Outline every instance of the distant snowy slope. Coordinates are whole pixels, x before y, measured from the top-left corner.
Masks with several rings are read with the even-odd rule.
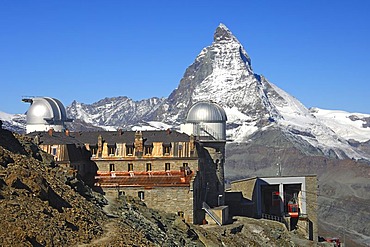
[[[162,122],[153,121],[149,121],[147,122],[143,122],[132,127],[131,129],[134,131],[148,131],[159,130],[163,130],[172,129],[173,127],[173,126],[166,124]]]
[[[331,121],[323,121],[315,116],[312,111],[308,109],[300,102],[295,98],[273,84],[269,83],[273,90],[272,92],[277,93],[279,97],[270,97],[270,93],[267,93],[269,100],[281,117],[276,121],[277,125],[289,132],[303,139],[326,154],[334,153],[340,158],[344,158],[348,157],[358,159],[365,157],[370,158],[370,156],[356,149],[348,143],[346,138],[342,136],[343,130],[349,128],[342,124],[341,126],[332,122],[329,124],[327,123]],[[362,138],[366,141],[366,133],[362,133]],[[348,112],[347,115],[351,115]]]
[[[321,123],[327,126],[339,136],[347,140],[355,140],[359,142],[365,142],[370,140],[370,114],[352,113],[347,112],[338,110],[326,110],[318,108],[311,108],[310,111]]]
[[[3,112],[0,111],[0,120],[4,121],[3,122],[3,128],[6,129],[16,132],[20,133],[24,133],[25,132],[26,116],[23,114],[10,114]]]
[[[13,120],[15,115],[14,114],[10,114],[3,112],[0,111],[0,120],[4,121],[8,121],[9,122]]]

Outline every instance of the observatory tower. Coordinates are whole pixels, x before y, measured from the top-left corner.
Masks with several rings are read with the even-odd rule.
[[[36,131],[47,131],[52,128],[55,131],[61,131],[65,130],[65,122],[71,122],[73,119],[68,119],[66,113],[64,105],[58,100],[54,98],[46,97],[34,97],[32,98],[23,98],[22,101],[26,102],[31,104],[27,112],[26,117],[27,126],[26,127],[26,132],[29,133]]]
[[[189,109],[185,124],[181,126],[181,131],[190,135],[194,135],[198,144],[203,148],[199,150],[206,150],[207,154],[203,155],[208,159],[202,164],[205,176],[203,180],[206,190],[204,198],[205,202],[212,206],[219,206],[224,204],[224,171],[225,155],[226,133],[226,125],[227,117],[223,108],[214,102],[202,101],[196,103]]]

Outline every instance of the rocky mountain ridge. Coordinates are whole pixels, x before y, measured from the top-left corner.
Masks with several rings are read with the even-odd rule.
[[[106,98],[90,105],[79,103],[75,101],[66,109],[70,118],[82,120],[87,123],[90,123],[96,126],[103,126],[108,129],[111,125],[114,128],[121,127],[125,128],[129,124],[137,123],[143,121],[149,120],[153,114],[154,111],[161,105],[164,100],[163,98],[151,98],[146,100],[134,101],[127,97],[117,97],[113,98]]]

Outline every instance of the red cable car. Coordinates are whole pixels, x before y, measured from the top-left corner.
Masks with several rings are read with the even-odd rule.
[[[294,218],[298,218],[299,216],[299,209],[298,200],[296,196],[296,194],[294,194],[293,198],[289,201],[287,206],[288,210],[288,215],[289,213],[290,217]]]

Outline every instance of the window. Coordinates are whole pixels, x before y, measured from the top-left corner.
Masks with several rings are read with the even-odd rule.
[[[182,217],[183,218],[184,216],[184,212],[182,211],[178,211],[178,213],[177,213],[179,217]]]
[[[191,174],[191,171],[188,165],[188,163],[183,163],[183,166],[182,171],[186,172],[185,173],[185,175],[187,175]]]
[[[168,171],[170,170],[170,163],[165,163],[165,170]]]
[[[152,171],[152,164],[150,163],[146,163],[146,169],[147,173],[148,171]]]
[[[133,163],[129,163],[128,166],[128,171],[133,171],[134,170],[133,165]]]
[[[110,172],[115,171],[115,164],[109,164],[109,170]]]
[[[151,146],[145,146],[144,154],[147,155],[151,155],[152,153],[152,149],[154,148],[150,145]]]
[[[182,144],[179,144],[178,149],[178,157],[182,157],[182,151],[183,147]]]
[[[163,144],[163,155],[170,155],[171,149],[171,144]]]
[[[170,152],[170,147],[165,147],[164,150],[164,154],[167,154],[167,156]]]
[[[127,156],[132,156],[134,152],[134,148],[131,144],[131,146],[126,146],[126,152]]]
[[[144,191],[139,191],[138,194],[139,199],[140,197],[140,200],[144,200]]]
[[[56,147],[52,147],[52,153],[51,151],[52,155],[56,156],[57,152],[57,148]]]
[[[114,156],[116,151],[116,145],[115,144],[113,145],[108,145],[108,152],[109,156]]]
[[[90,150],[92,154],[92,156],[96,156],[97,152],[97,145],[90,145]]]

